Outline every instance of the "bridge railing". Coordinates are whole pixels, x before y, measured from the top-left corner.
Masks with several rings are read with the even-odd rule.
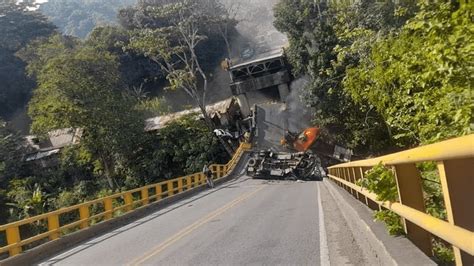
[[[466,136],[416,148],[380,157],[346,163],[329,167],[329,177],[361,201],[374,209],[386,208],[398,214],[402,219],[407,237],[427,255],[432,256],[432,234],[452,244],[457,265],[474,265],[474,139],[474,135]],[[436,218],[426,213],[422,184],[422,178],[416,164],[423,162],[436,162],[442,190],[447,216],[447,221]],[[392,169],[395,176],[399,199],[395,202],[382,202],[377,200],[377,195],[358,185],[359,180],[365,178],[367,170],[380,163]]]
[[[0,255],[4,254],[8,252],[9,256],[14,256],[22,252],[25,246],[34,243],[42,243],[57,239],[62,236],[78,230],[87,228],[98,222],[109,220],[126,213],[180,193],[187,190],[200,186],[206,185],[206,176],[201,172],[126,191],[57,210],[0,226],[0,233],[6,234],[6,241],[7,245],[0,247]],[[214,174],[214,179],[219,179],[225,176],[231,172],[239,161],[244,151],[250,149],[251,145],[247,143],[242,143],[236,151],[234,155],[228,163],[224,165],[216,164],[211,165],[211,169]],[[33,225],[37,227],[44,227],[43,231],[28,237],[23,237],[19,227]],[[68,222],[60,222],[65,220]]]

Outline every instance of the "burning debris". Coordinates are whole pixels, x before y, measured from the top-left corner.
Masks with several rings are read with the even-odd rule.
[[[247,175],[254,178],[269,179],[307,180],[320,180],[325,174],[325,172],[321,165],[321,160],[315,154],[308,152],[289,153],[285,152],[277,152],[261,150],[262,151],[253,152],[247,166]]]

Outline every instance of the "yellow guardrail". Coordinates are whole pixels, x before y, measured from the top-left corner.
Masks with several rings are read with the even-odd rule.
[[[474,135],[469,135],[434,144],[423,146],[409,150],[375,158],[336,165],[329,168],[329,177],[360,200],[374,209],[384,207],[402,216],[407,237],[424,252],[428,255],[432,255],[431,239],[433,235],[441,238],[453,245],[454,252],[457,265],[474,265],[474,146]],[[415,164],[423,162],[436,162],[448,219],[447,221],[436,218],[426,213],[424,201],[421,175]],[[392,169],[395,175],[399,198],[398,202],[382,202],[377,200],[377,195],[360,186],[356,185],[357,180],[364,178],[367,170],[380,163]]]
[[[24,246],[40,240],[45,241],[55,240],[62,236],[67,234],[72,229],[84,229],[92,226],[92,222],[100,219],[103,221],[109,220],[122,214],[161,200],[166,197],[170,197],[195,187],[206,185],[206,176],[201,172],[197,173],[126,191],[61,209],[4,225],[0,225],[0,233],[4,231],[6,235],[7,245],[0,247],[0,254],[8,252],[10,256],[15,256],[22,252]],[[214,179],[219,179],[230,173],[235,167],[239,161],[244,151],[251,149],[251,144],[245,143],[241,143],[234,155],[226,165],[214,164],[210,166],[214,174]],[[46,232],[37,234],[37,235],[23,239],[20,233],[20,227],[31,224],[38,224],[42,222],[46,222],[47,228]],[[60,224],[60,219],[62,215],[76,215],[77,219],[66,224]],[[91,208],[97,208],[103,210],[91,215]]]

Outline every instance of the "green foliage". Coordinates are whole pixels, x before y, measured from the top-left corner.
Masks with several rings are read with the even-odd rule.
[[[472,26],[472,4],[460,5],[450,1],[442,1],[434,4],[421,2],[417,7],[413,1],[400,1],[395,4],[390,1],[380,2],[367,0],[354,3],[315,3],[309,0],[289,1],[284,0],[277,5],[275,26],[288,35],[290,43],[287,54],[296,74],[305,74],[311,79],[302,97],[314,108],[315,123],[323,127],[333,140],[344,143],[359,150],[377,151],[391,145],[403,146],[434,142],[451,137],[469,134],[473,104],[471,92],[473,65]]]
[[[146,117],[153,117],[161,115],[164,115],[170,112],[170,109],[166,102],[167,101],[163,98],[154,98],[148,99],[141,100],[137,106],[137,109],[145,114]]]
[[[472,43],[474,43],[473,35],[468,33],[474,30],[471,18],[473,6],[468,4],[459,6],[449,1],[442,1],[435,4],[421,4],[421,9],[413,19],[409,20],[397,34],[392,34],[374,43],[369,57],[364,60],[361,66],[350,68],[343,85],[357,103],[370,103],[383,117],[390,129],[394,140],[400,145],[410,145],[416,143],[429,143],[455,136],[469,134],[473,107],[471,87],[474,81],[472,76],[474,56]]]
[[[4,184],[10,179],[22,173],[23,163],[21,162],[23,158],[22,158],[25,152],[23,145],[21,136],[16,132],[6,127],[6,123],[0,120],[0,182],[0,188],[2,188],[2,184]]]
[[[443,241],[439,240],[434,240],[436,241],[432,241],[433,245],[433,252],[435,256],[435,259],[439,266],[440,265],[454,265],[455,259],[454,253],[452,248],[451,246],[444,243]]]
[[[377,200],[382,201],[388,201],[395,202],[398,198],[398,193],[395,178],[393,171],[387,168],[380,162],[379,164],[375,166],[370,170],[365,173],[365,178],[359,180],[359,185],[367,189],[371,192],[377,194]]]
[[[314,109],[314,123],[324,128],[327,133],[324,137],[328,140],[337,142],[360,151],[379,150],[391,143],[386,125],[382,118],[371,105],[361,102],[355,102],[344,88],[342,82],[346,74],[347,67],[357,65],[361,57],[365,56],[371,40],[380,32],[388,27],[392,27],[390,20],[392,16],[384,16],[395,8],[387,3],[380,4],[373,1],[362,1],[348,5],[304,0],[293,1],[283,0],[275,7],[275,26],[281,31],[287,33],[290,45],[286,52],[295,74],[308,76],[310,80],[301,97]]]
[[[356,148],[356,152],[367,151],[375,154],[392,146],[404,147],[434,142],[453,137],[472,133],[472,111],[474,107],[472,96],[474,49],[472,14],[472,3],[461,4],[457,1],[373,1],[369,0],[344,2],[338,1],[282,0],[275,9],[275,26],[288,35],[290,45],[286,52],[297,75],[305,75],[311,80],[302,96],[314,109],[315,123],[320,125],[326,134],[325,138]],[[422,175],[426,209],[429,214],[442,219],[447,218],[435,163],[425,163],[418,166]],[[396,183],[392,172],[379,164],[367,173],[367,177],[359,183],[378,195],[379,200],[396,201],[398,197]],[[401,232],[400,217],[389,211],[376,212],[376,218],[385,222],[391,234]],[[449,248],[435,246],[435,251],[444,262],[451,260]]]
[[[74,51],[74,50],[80,43],[77,39],[69,36],[64,36],[57,33],[52,35],[47,38],[40,38],[32,41],[17,53],[17,56],[23,60],[24,62],[28,63],[27,68],[28,75],[36,78],[40,73],[48,62],[50,60],[63,54],[67,54]]]
[[[50,18],[53,23],[58,26],[63,34],[75,36],[80,38],[84,38],[97,26],[117,23],[117,16],[118,10],[126,6],[134,4],[137,0],[70,0],[66,1],[56,0],[50,0],[47,2],[40,5],[40,11]]]
[[[0,92],[0,117],[8,118],[16,111],[24,107],[35,85],[33,80],[29,79],[25,73],[25,63],[15,56],[15,53],[34,39],[47,36],[51,34],[55,31],[55,26],[48,22],[46,18],[38,12],[26,11],[27,4],[16,4],[17,1],[2,1],[0,4]]]
[[[437,218],[447,221],[447,215],[444,203],[444,199],[439,177],[439,176],[435,162],[425,162],[417,165],[422,177],[422,183],[424,194],[426,212],[431,215]]]
[[[125,190],[199,171],[204,163],[225,163],[229,158],[205,123],[195,117],[183,119],[172,123],[158,134],[144,133],[144,118],[153,115],[160,115],[168,111],[167,104],[161,99],[148,98],[148,86],[164,87],[162,70],[145,55],[125,49],[136,35],[120,27],[108,26],[96,28],[85,42],[73,37],[56,34],[47,37],[31,40],[19,46],[17,54],[27,65],[27,71],[31,78],[37,80],[38,86],[29,105],[29,113],[33,121],[32,132],[42,135],[51,130],[69,127],[83,129],[79,144],[63,148],[54,167],[43,168],[32,162],[22,162],[29,152],[23,148],[23,140],[18,134],[6,129],[5,124],[0,122],[0,223],[16,220]],[[217,51],[210,43],[203,46],[210,38],[217,38],[217,31],[213,37],[200,38],[199,49],[210,53],[198,55],[205,57]],[[44,222],[27,229],[27,235],[44,230]],[[61,215],[61,224],[74,219],[77,214]],[[215,30],[202,23],[200,30],[207,34]],[[205,60],[206,64],[218,58],[212,57]],[[95,206],[92,212],[98,211],[103,207]],[[26,72],[24,64],[21,71]],[[225,50],[224,45],[218,49]],[[149,14],[150,18],[157,19]]]
[[[129,87],[139,87],[143,85],[149,85],[143,88],[150,88],[154,87],[163,88],[164,76],[158,65],[142,55],[123,48],[129,45],[131,35],[130,32],[123,28],[118,26],[102,26],[100,27],[96,27],[89,35],[85,42],[85,45],[93,47],[98,50],[107,51],[116,56],[119,62],[119,69],[122,81]]]
[[[131,167],[135,174],[144,178],[137,180],[130,177],[126,180],[126,187],[131,188],[146,183],[157,182],[162,180],[193,173],[200,171],[205,163],[226,163],[229,158],[216,138],[203,121],[199,120],[193,115],[168,124],[166,128],[161,129],[157,135],[152,134],[147,136],[146,141],[139,152],[136,153],[133,160],[137,163]]]
[[[379,201],[389,201],[394,202],[398,200],[398,193],[395,178],[393,171],[387,168],[381,163],[380,163],[365,173],[364,178],[359,180],[358,185],[363,187],[376,194]],[[399,215],[389,210],[382,210],[374,212],[374,218],[379,221],[384,222],[390,235],[400,235],[404,233],[404,229]]]
[[[196,39],[192,45],[199,62],[204,71],[212,71],[220,62],[226,52],[226,46],[225,41],[220,31],[221,27],[228,27],[228,33],[233,35],[235,23],[229,23],[227,11],[218,1],[212,0],[193,0],[187,1],[175,0],[173,1],[140,1],[135,6],[123,9],[119,13],[120,24],[125,28],[133,32],[133,42],[129,48],[155,60],[170,60],[169,56],[183,51],[183,49],[189,49],[189,44],[182,38],[187,35],[196,35]],[[178,28],[186,29],[185,31],[179,32]]]
[[[48,22],[45,16],[44,16],[39,12],[27,11],[27,4],[17,4],[16,1],[3,1],[0,4],[0,47],[1,47],[10,51],[17,51],[36,38],[47,36],[54,32],[55,32],[55,26]]]
[[[376,211],[374,214],[374,218],[379,221],[384,222],[388,231],[390,235],[403,235],[404,233],[404,229],[400,216],[393,212],[394,211],[387,210],[383,210],[381,211]]]
[[[99,51],[87,46],[83,47],[79,46],[71,50],[64,49],[45,62],[40,69],[36,70],[39,86],[34,95],[29,107],[29,113],[33,120],[32,130],[41,134],[54,129],[71,127],[82,129],[84,133],[81,139],[81,146],[92,155],[91,161],[95,162],[95,173],[106,175],[110,187],[115,187],[113,180],[116,167],[128,163],[127,158],[135,151],[143,133],[143,115],[134,108],[138,100],[120,90],[121,84],[116,58],[108,52]],[[43,57],[42,51],[49,51],[49,49],[39,49],[35,51],[40,61]],[[31,62],[32,67],[37,65],[38,58]],[[49,42],[38,47],[47,46],[55,42]]]
[[[23,179],[15,179],[11,181],[10,180],[9,189],[7,196],[11,202],[8,204],[10,207],[10,217],[14,217],[16,220],[26,218],[43,213],[47,208],[47,196],[42,190],[40,185],[34,182],[32,178],[25,178]]]
[[[25,151],[25,150],[22,144],[22,140],[19,134],[7,128],[5,123],[0,119],[0,223],[6,223],[9,216],[8,209],[6,205],[8,196],[7,194],[9,182],[14,178],[25,173],[25,166],[22,161]]]

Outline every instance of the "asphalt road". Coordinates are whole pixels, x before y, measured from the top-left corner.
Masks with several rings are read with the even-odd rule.
[[[242,175],[240,178],[171,205],[148,216],[91,240],[43,262],[42,265],[331,265],[352,265],[371,264],[365,258],[347,225],[328,190],[326,182],[306,182],[254,180]],[[258,147],[278,149],[281,136],[288,127],[285,105],[271,104],[262,106],[256,113],[260,116],[257,140]]]
[[[243,176],[238,179],[211,190],[203,192],[189,199],[179,202],[126,226],[91,240],[45,261],[42,265],[246,265],[250,264],[309,265],[329,265],[327,238],[325,227],[321,222],[324,215],[321,208],[321,197],[318,193],[322,182],[302,182],[253,180]]]

